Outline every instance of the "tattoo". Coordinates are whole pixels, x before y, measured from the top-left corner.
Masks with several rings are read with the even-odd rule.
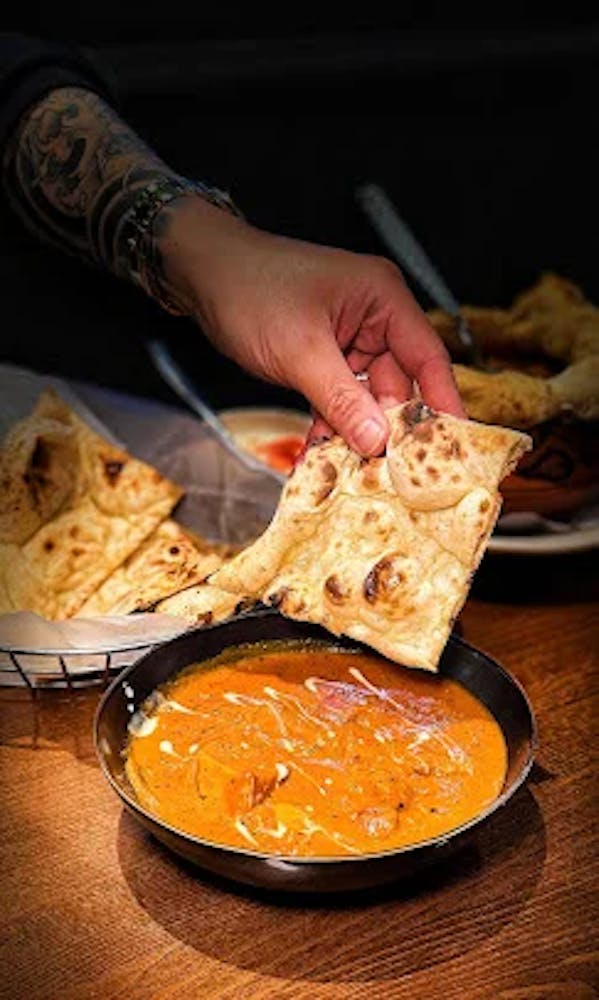
[[[190,194],[200,195],[234,214],[239,214],[228,195],[177,175],[138,137],[100,97],[82,88],[65,87],[55,89],[25,114],[5,152],[3,175],[7,197],[28,229],[39,238],[139,285],[171,313],[182,314],[188,311],[177,290],[169,285],[160,251],[160,239],[166,236],[172,222],[174,201]]]
[[[82,88],[65,87],[54,90],[25,115],[6,153],[3,168],[5,186],[9,200],[27,227],[38,237],[91,262],[104,265],[119,276],[132,279],[130,257],[121,239],[122,224],[147,183],[177,177],[100,97]]]

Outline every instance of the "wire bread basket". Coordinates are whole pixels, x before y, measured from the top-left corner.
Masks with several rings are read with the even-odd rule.
[[[75,652],[71,649],[50,649],[33,653],[26,649],[0,649],[0,685],[10,687],[14,686],[27,687],[34,697],[40,689],[63,688],[70,690],[91,684],[107,685],[112,674],[116,673],[153,648],[147,641],[134,643],[129,649]]]
[[[180,523],[210,541],[244,544],[256,537],[270,523],[282,486],[273,476],[247,465],[225,448],[207,424],[175,408],[86,385],[68,383],[7,365],[0,367],[0,438],[13,423],[31,411],[40,392],[51,386],[99,433],[185,488],[185,496],[172,516]],[[90,685],[106,685],[110,677],[158,644],[188,629],[186,621],[165,615],[139,614],[101,619],[71,619],[66,622],[48,622],[25,611],[12,615],[0,615],[0,686],[27,688],[34,697],[40,689],[60,688],[71,690]]]

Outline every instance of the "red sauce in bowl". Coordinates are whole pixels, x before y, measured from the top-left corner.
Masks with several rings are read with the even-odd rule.
[[[258,458],[275,470],[284,474],[290,474],[299,455],[304,445],[304,439],[299,435],[289,435],[255,446],[255,452]]]

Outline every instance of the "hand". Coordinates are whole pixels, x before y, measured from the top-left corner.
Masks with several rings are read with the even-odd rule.
[[[386,259],[315,245],[263,232],[198,198],[184,198],[172,213],[171,224],[159,244],[166,278],[212,342],[221,351],[254,375],[304,393],[316,414],[312,437],[335,430],[361,455],[370,456],[382,453],[389,432],[383,409],[410,398],[416,382],[424,400],[433,408],[464,417],[447,352],[406,286],[398,269]],[[368,373],[367,385],[355,379],[358,372]]]

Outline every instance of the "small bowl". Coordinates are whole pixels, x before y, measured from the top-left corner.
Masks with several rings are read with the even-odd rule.
[[[130,717],[151,693],[190,664],[212,658],[225,649],[243,643],[285,639],[314,639],[331,642],[331,634],[319,627],[287,619],[272,611],[267,610],[243,615],[216,626],[191,631],[154,649],[120,674],[102,698],[95,720],[95,744],[103,773],[128,810],[161,842],[185,859],[219,876],[256,887],[299,892],[334,892],[369,888],[411,875],[457,849],[512,796],[531,770],[536,743],[536,727],[532,709],[521,686],[496,662],[455,636],[450,637],[440,664],[440,674],[459,682],[489,709],[502,729],[508,750],[508,768],[503,790],[496,800],[471,821],[439,837],[397,849],[353,857],[284,857],[216,844],[174,829],[140,806],[125,775],[123,754]],[[339,644],[348,649],[362,649],[356,641],[340,640]]]
[[[310,428],[312,421],[309,414],[298,410],[271,408],[242,407],[220,411],[218,416],[239,447],[264,464],[285,476],[291,472],[297,452],[303,444]]]

